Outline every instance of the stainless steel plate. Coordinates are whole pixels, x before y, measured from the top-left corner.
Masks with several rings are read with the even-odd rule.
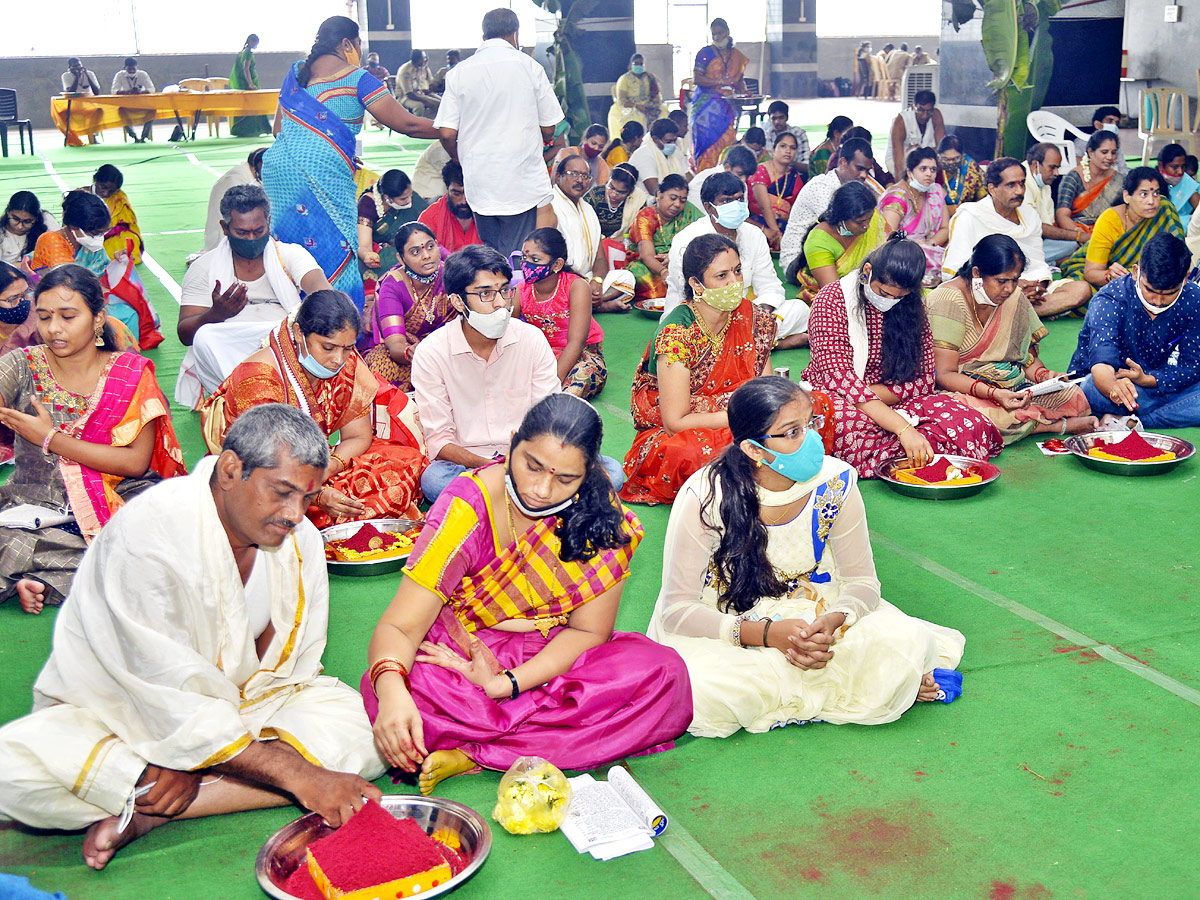
[[[328,573],[333,574],[355,576],[372,576],[396,572],[403,568],[409,554],[405,553],[397,556],[379,560],[359,561],[342,561],[326,560]],[[403,532],[423,523],[414,520],[400,519],[372,519],[332,525],[322,530],[321,534],[324,541],[342,540],[352,537],[364,525],[371,524],[378,530],[384,532]]]
[[[1175,453],[1175,459],[1164,461],[1122,461],[1102,459],[1088,455],[1088,451],[1099,442],[1112,443],[1121,439],[1129,433],[1124,431],[1102,431],[1073,436],[1064,441],[1069,451],[1086,466],[1104,473],[1125,476],[1145,476],[1163,474],[1175,468],[1196,453],[1194,445],[1187,441],[1170,435],[1150,432],[1140,432],[1146,442],[1159,449]]]
[[[907,456],[900,456],[887,460],[878,470],[878,477],[894,490],[903,495],[916,498],[931,500],[954,500],[969,497],[979,493],[1000,477],[1000,470],[992,463],[954,455],[938,454],[957,467],[978,469],[983,476],[983,481],[962,485],[921,485],[906,483],[895,478],[894,473],[896,469],[908,467]]]
[[[632,303],[632,307],[642,315],[655,320],[659,320],[663,314],[664,308],[664,300],[639,300]],[[653,304],[660,304],[656,306]]]
[[[461,842],[460,852],[466,861],[465,868],[442,885],[420,895],[423,899],[451,892],[470,878],[482,866],[490,851],[492,838],[489,826],[480,814],[463,804],[436,797],[423,797],[416,795],[385,795],[379,803],[397,818],[411,817],[429,834],[439,830],[447,830],[457,835]],[[294,896],[285,892],[282,886],[298,866],[306,864],[306,849],[309,844],[333,832],[314,812],[285,825],[264,844],[257,857],[255,867],[258,883],[266,894],[278,900],[296,900]]]

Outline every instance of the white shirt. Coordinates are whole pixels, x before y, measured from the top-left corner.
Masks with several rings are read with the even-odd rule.
[[[204,251],[211,250],[218,244],[223,236],[221,228],[220,203],[226,192],[233,186],[259,184],[248,161],[244,160],[221,176],[211,190],[209,200],[205,229]]]
[[[17,235],[10,232],[4,224],[0,224],[0,261],[18,266],[21,258],[25,253],[27,235]],[[58,231],[58,224],[51,214],[43,210],[42,216],[47,231]]]
[[[265,274],[258,279],[247,283],[247,303],[239,313],[225,321],[230,322],[278,322],[289,312],[277,299]],[[187,270],[181,288],[180,306],[212,307],[212,291],[215,285],[212,272],[216,256],[211,250],[197,258]],[[310,253],[300,245],[276,242],[285,271],[298,288],[304,276],[313,270],[320,271],[320,267]],[[230,284],[221,284],[221,291],[229,290]]]
[[[568,250],[567,264],[575,273],[590,279],[602,236],[598,218],[591,204],[581,201],[578,205],[556,186],[554,190],[551,203],[558,220],[557,230],[564,236]]]
[[[640,147],[629,158],[628,163],[637,169],[639,177],[637,186],[649,192],[645,184],[646,178],[654,179],[660,182],[669,174],[687,175],[687,157],[677,146],[675,152],[669,157],[662,152],[648,135]]]
[[[1022,164],[1026,174],[1025,186],[1026,190],[1025,197],[1022,205],[1029,207],[1037,214],[1042,224],[1055,224],[1055,211],[1051,187],[1047,185],[1039,188],[1030,170],[1030,165],[1027,161]]]
[[[1042,280],[1051,278],[1051,273],[1045,261],[1041,229],[1042,223],[1036,211],[1031,207],[1023,205],[1017,208],[1019,224],[1006,219],[997,212],[991,196],[981,200],[960,205],[949,223],[949,237],[942,272],[943,278],[951,279],[969,258],[976,244],[987,235],[999,233],[1009,235],[1018,243],[1026,258],[1026,267],[1022,276],[1027,280]]]
[[[61,75],[61,79],[63,92],[76,92],[88,95],[99,94],[99,83],[94,71],[88,69],[82,73],[76,86],[76,75],[69,70]]]
[[[484,41],[476,52],[447,73],[445,92],[434,123],[437,128],[457,129],[458,154],[464,170],[465,191],[474,212],[492,216],[518,215],[550,202],[551,183],[541,152],[543,144],[540,128],[554,126],[565,117],[542,68],[533,58],[499,38]]]
[[[748,221],[738,228],[736,241],[741,259],[744,283],[748,292],[753,291],[756,303],[776,307],[785,301],[784,290],[772,260],[768,243],[762,230]],[[717,233],[710,216],[706,215],[679,232],[672,241],[668,261],[667,294],[665,299],[664,314],[684,301],[683,255],[689,243],[701,235]]]
[[[152,93],[156,90],[149,76],[145,71],[138,69],[132,77],[126,70],[122,69],[115,74],[113,80],[110,93],[114,94],[139,92],[138,93],[148,92]]]
[[[704,182],[714,174],[724,171],[728,171],[723,163],[697,173],[689,183],[688,194],[688,201],[699,210],[703,211],[703,203],[701,199],[701,193]]]
[[[451,158],[439,141],[434,141],[422,152],[416,163],[411,176],[414,192],[430,204],[447,192],[442,176],[442,169]]]
[[[893,160],[892,155],[891,132],[889,128],[885,158],[885,168],[897,175],[902,173],[895,170],[894,165],[903,167],[906,163],[907,155],[911,150],[924,147],[934,148],[936,144],[936,138],[933,117],[928,120],[923,131],[916,120],[916,109],[911,107],[904,110],[898,115],[904,126],[904,135],[902,139],[902,152],[905,158],[898,161]]]
[[[781,240],[780,255],[780,263],[785,271],[802,252],[804,238],[809,229],[826,210],[833,195],[842,184],[835,167],[825,173],[810,180],[799,193],[789,215],[787,227]]]

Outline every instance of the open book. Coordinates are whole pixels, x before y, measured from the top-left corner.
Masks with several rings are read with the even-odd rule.
[[[17,528],[27,530],[37,530],[56,526],[72,521],[73,516],[61,510],[52,509],[30,504],[19,504],[0,513],[0,526]]]
[[[589,852],[595,859],[606,860],[653,847],[652,837],[660,835],[669,823],[665,814],[623,767],[609,768],[607,782],[601,782],[586,774],[569,779],[572,786],[572,801],[561,829],[578,852]]]

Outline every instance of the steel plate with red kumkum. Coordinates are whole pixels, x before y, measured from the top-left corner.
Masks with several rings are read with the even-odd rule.
[[[907,496],[936,500],[957,499],[975,494],[999,477],[1000,470],[989,462],[954,455],[938,455],[927,465],[915,468],[905,456],[896,457],[885,462],[878,471],[878,477],[894,490]]]
[[[1110,441],[1099,440],[1090,447],[1087,452],[1089,456],[1110,460],[1130,462],[1161,462],[1175,459],[1177,454],[1168,450],[1163,450],[1152,445],[1136,431],[1132,431],[1119,441]]]
[[[1108,474],[1131,476],[1159,475],[1172,470],[1195,455],[1195,447],[1189,442],[1173,435],[1150,432],[1126,432],[1106,431],[1074,436],[1066,440],[1066,445],[1072,454],[1086,466]]]
[[[321,531],[325,546],[325,554],[328,571],[332,574],[359,576],[371,576],[399,571],[412,550],[424,522],[406,519],[373,519],[369,520],[346,522],[327,527]]]

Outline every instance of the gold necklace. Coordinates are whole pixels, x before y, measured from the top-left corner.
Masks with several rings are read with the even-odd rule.
[[[690,304],[695,317],[699,323],[703,336],[714,350],[719,349],[730,326],[732,319],[732,314],[727,314],[725,323],[718,334],[712,332],[697,305],[694,299]]]

